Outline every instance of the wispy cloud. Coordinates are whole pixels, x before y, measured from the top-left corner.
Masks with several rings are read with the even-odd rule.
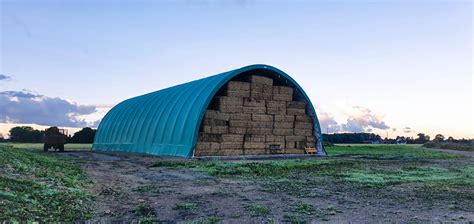
[[[88,115],[96,112],[97,110],[95,106],[89,105],[81,105],[62,98],[45,96],[23,90],[24,91],[6,91],[0,92],[0,122],[5,123],[29,123],[41,125],[51,125],[69,127],[82,127],[94,124],[79,118],[79,116]]]
[[[11,79],[11,77],[3,74],[0,74],[0,81],[10,81]]]
[[[403,131],[405,132],[403,133],[410,133],[414,131],[409,127],[405,127]]]

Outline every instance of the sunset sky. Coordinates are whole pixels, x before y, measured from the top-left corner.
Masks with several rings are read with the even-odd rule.
[[[108,109],[125,99],[178,84],[252,64],[268,64],[283,70],[295,79],[306,91],[316,108],[324,132],[372,132],[391,137],[399,135],[414,136],[421,131],[432,136],[438,133],[459,138],[474,138],[473,112],[472,1],[348,1],[165,1],[74,1],[17,1],[1,0],[0,95],[0,132],[5,136],[11,127],[19,124],[52,125],[73,128],[96,126]]]

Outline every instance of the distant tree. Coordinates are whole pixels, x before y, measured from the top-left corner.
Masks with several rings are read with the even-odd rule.
[[[45,133],[55,135],[59,135],[61,134],[58,127],[54,126],[51,127],[46,129],[45,132]]]
[[[81,130],[75,133],[69,142],[72,143],[93,143],[96,131],[96,130],[89,127],[86,127]]]
[[[455,139],[451,136],[449,137],[448,137],[447,141],[450,142],[454,142],[457,140]]]
[[[11,142],[30,143],[41,143],[42,141],[43,132],[38,130],[36,130],[29,126],[18,126],[20,127],[15,127],[11,128],[9,132],[10,134],[10,140]]]
[[[445,138],[442,134],[437,134],[434,139],[433,141],[438,142],[443,142]]]
[[[423,144],[429,141],[429,136],[424,134],[425,133],[419,133],[417,134],[418,138],[417,137],[414,141],[415,144]]]

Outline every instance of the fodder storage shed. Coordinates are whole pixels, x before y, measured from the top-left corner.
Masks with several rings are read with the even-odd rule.
[[[281,154],[305,154],[305,147],[316,147],[319,154],[324,154],[319,123],[313,105],[303,90],[290,76],[276,68],[266,65],[252,65],[238,69],[161,90],[126,100],[113,107],[102,120],[98,128],[92,150],[97,151],[120,151],[184,157],[207,156]]]

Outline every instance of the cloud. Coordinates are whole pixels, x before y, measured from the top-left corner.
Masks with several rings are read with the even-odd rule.
[[[414,131],[409,127],[405,127],[403,131],[405,132],[403,133],[410,133]]]
[[[322,131],[326,133],[339,132],[340,130],[340,126],[336,120],[332,116],[327,113],[323,112],[321,112],[320,114],[319,112],[318,118],[320,125],[320,126],[323,130]]]
[[[10,81],[11,79],[11,77],[3,74],[0,74],[0,81]]]
[[[79,116],[95,113],[97,110],[95,106],[87,105],[79,105],[70,101],[56,97],[50,97],[33,93],[24,90],[22,91],[6,91],[0,92],[0,123],[29,123],[43,125],[70,127],[83,127],[91,124],[84,119],[80,119]]]
[[[319,120],[322,128],[327,130],[322,130],[331,133],[336,132],[370,132],[375,129],[386,130],[391,128],[383,120],[383,116],[374,113],[369,109],[364,107],[358,106],[352,106],[345,109],[344,113],[346,117],[345,123],[338,123],[332,116],[327,113],[320,113]]]

